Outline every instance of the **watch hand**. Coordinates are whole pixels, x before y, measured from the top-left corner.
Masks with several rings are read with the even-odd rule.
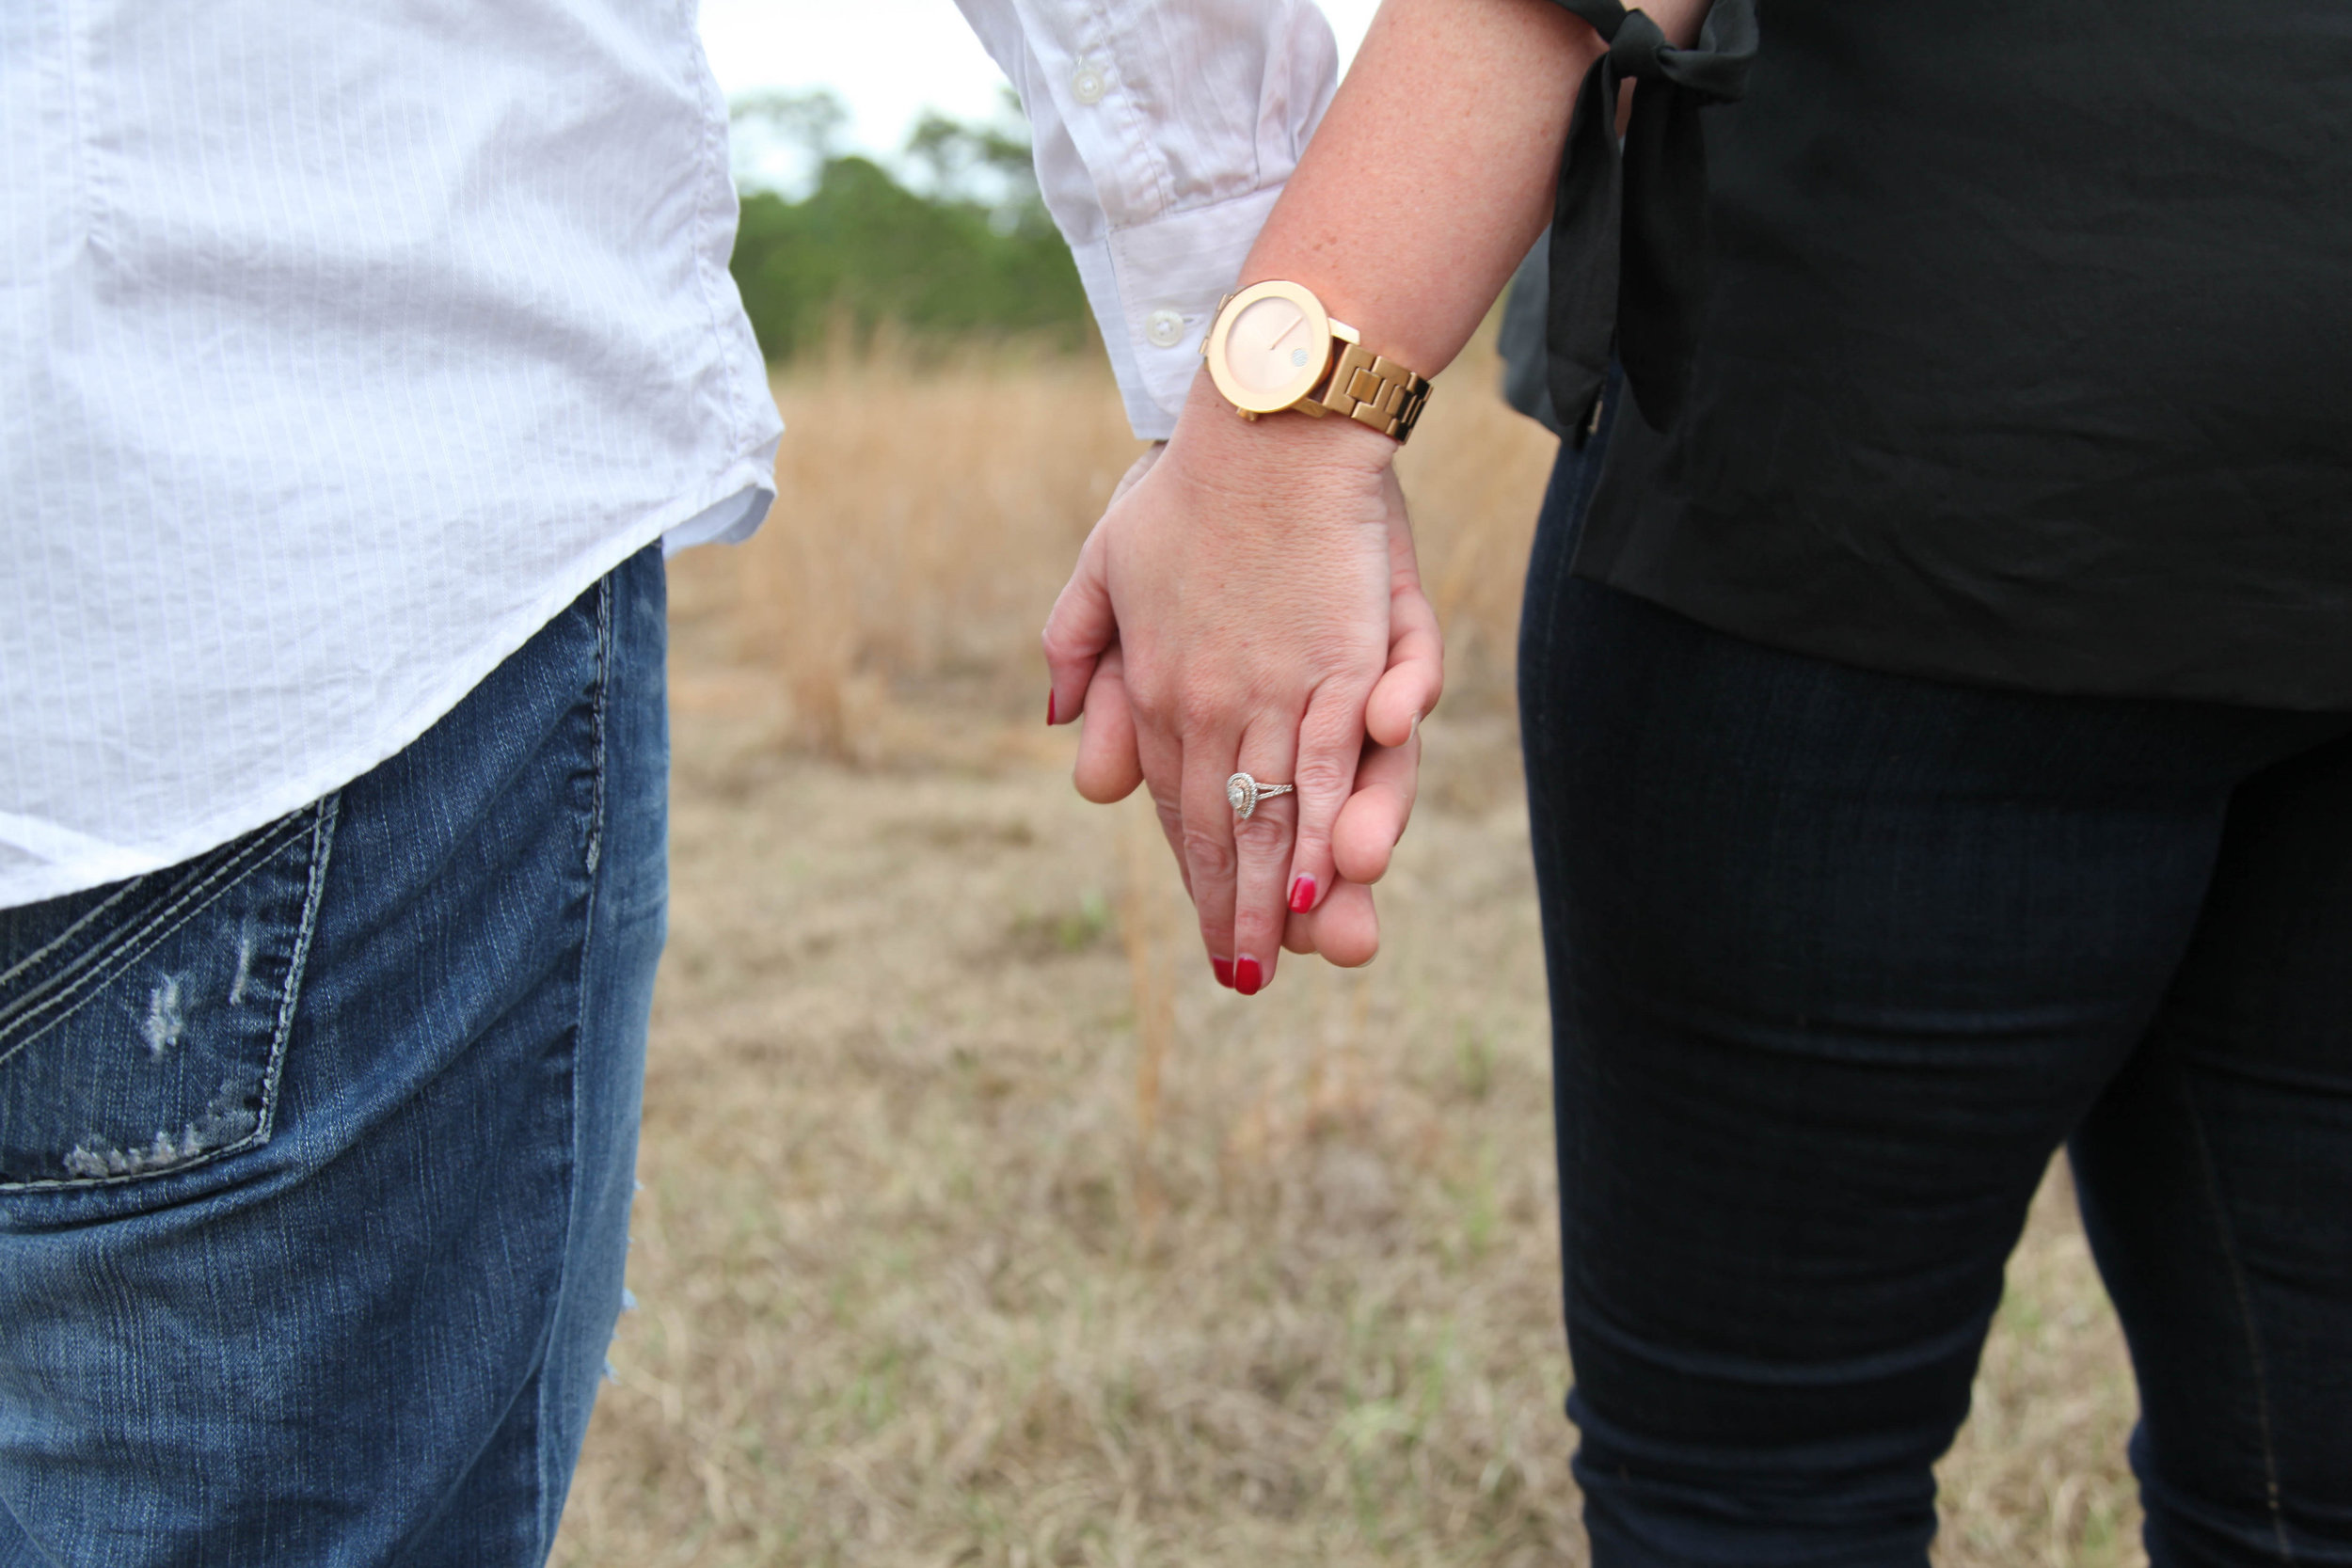
[[[1279,348],[1286,339],[1305,325],[1305,317],[1295,317],[1287,328],[1274,338],[1268,347]]]

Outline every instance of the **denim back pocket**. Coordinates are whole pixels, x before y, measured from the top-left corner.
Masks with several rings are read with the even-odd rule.
[[[126,1182],[186,1169],[265,1143],[334,821],[332,796],[189,863],[94,891],[0,912],[0,1192],[72,1188]]]

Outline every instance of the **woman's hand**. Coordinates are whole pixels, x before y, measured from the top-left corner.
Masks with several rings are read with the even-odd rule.
[[[1337,967],[1360,967],[1377,955],[1381,934],[1371,888],[1386,872],[1394,847],[1401,839],[1415,801],[1420,742],[1417,728],[1411,728],[1403,745],[1390,748],[1366,739],[1352,793],[1333,831],[1332,848],[1337,876],[1329,891],[1311,911],[1287,914],[1282,945],[1292,953],[1319,955]],[[1096,660],[1084,698],[1084,722],[1073,779],[1081,796],[1106,805],[1122,800],[1143,782],[1131,710],[1126,699],[1121,652],[1115,642]],[[1407,613],[1391,620],[1434,628],[1436,619],[1414,583]],[[1425,657],[1411,650],[1424,639],[1412,632],[1391,639],[1391,671],[1398,664],[1400,645],[1406,660]],[[1375,688],[1376,698],[1384,701],[1402,688]]]
[[[1164,455],[1139,465],[1090,536],[1045,631],[1057,718],[1093,705],[1103,724],[1083,745],[1077,782],[1091,799],[1116,799],[1133,786],[1126,730],[1199,911],[1204,942],[1219,978],[1248,993],[1270,980],[1279,945],[1314,946],[1339,961],[1369,959],[1378,937],[1364,882],[1380,874],[1410,803],[1416,724],[1439,693],[1442,663],[1435,620],[1421,591],[1402,497],[1388,467],[1395,444],[1351,421],[1282,415],[1245,424],[1202,383]],[[1298,786],[1236,823],[1224,785],[1235,770]],[[1359,760],[1382,784],[1351,808]],[[1125,700],[1088,695],[1089,681]]]

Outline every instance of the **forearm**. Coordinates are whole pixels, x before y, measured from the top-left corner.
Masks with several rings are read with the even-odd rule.
[[[1290,277],[1312,288],[1336,318],[1359,328],[1367,346],[1432,377],[1454,359],[1549,217],[1561,153],[1578,87],[1605,45],[1591,28],[1548,0],[1386,0],[1346,79],[1250,255],[1241,281]],[[1677,43],[1694,38],[1708,0],[1650,0],[1644,8]]]
[[[1316,911],[1335,875],[1376,877],[1408,804],[1417,725],[1442,686],[1438,629],[1418,582],[1402,494],[1389,467],[1397,442],[1354,419],[1237,418],[1200,374],[1165,454],[1099,523],[1046,630],[1057,699],[1076,699],[1116,641],[1121,723],[1133,719],[1135,750],[1200,911],[1206,951],[1248,992],[1286,916]],[[1253,249],[1240,282],[1283,277],[1307,286],[1373,350],[1432,376],[1453,360],[1547,219],[1579,86],[1603,49],[1592,28],[1545,0],[1389,0]],[[1394,809],[1368,817],[1375,853],[1342,856],[1341,810],[1363,777],[1368,737],[1379,767],[1395,768]],[[1224,788],[1232,771],[1297,784],[1295,841],[1283,829],[1281,807],[1237,824]],[[1671,36],[1691,34],[1708,0],[1653,0],[1653,17]]]

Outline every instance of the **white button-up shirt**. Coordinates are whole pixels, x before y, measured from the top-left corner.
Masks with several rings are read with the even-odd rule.
[[[0,8],[0,901],[7,908],[176,863],[343,784],[413,740],[572,598],[640,546],[744,535],[766,510],[779,425],[726,264],[735,229],[724,111],[683,5],[670,0],[357,0],[321,8],[244,0],[11,0]],[[1074,245],[1139,434],[1166,434],[1194,365],[1188,351],[1331,88],[1331,40],[1305,0],[968,0],[966,8],[1032,110],[1047,201]]]
[[[1232,289],[1249,247],[1331,97],[1339,70],[1330,26],[1311,0],[958,0],[981,40],[1010,79],[1030,119],[1042,196],[1073,252],[1137,435],[1160,439],[1170,433],[1199,364],[1198,348],[1218,297]]]

